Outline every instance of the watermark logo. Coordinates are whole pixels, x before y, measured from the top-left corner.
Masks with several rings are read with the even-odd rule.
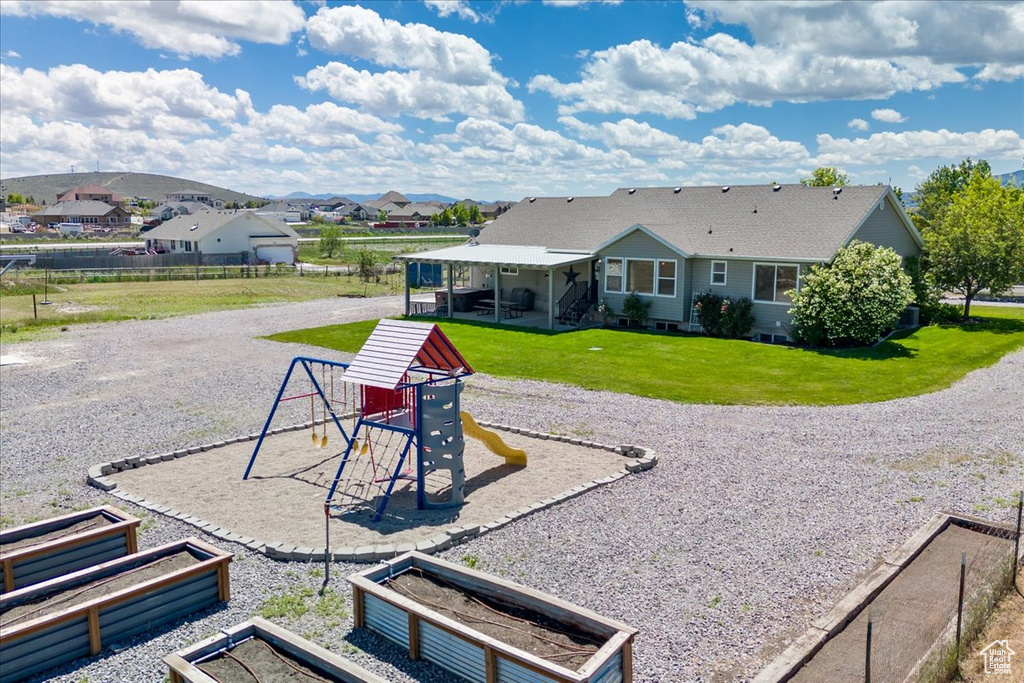
[[[997,640],[990,644],[979,653],[985,657],[984,673],[989,674],[996,674],[1009,675],[1011,672],[1011,657],[1017,653],[1010,649],[1008,640]]]

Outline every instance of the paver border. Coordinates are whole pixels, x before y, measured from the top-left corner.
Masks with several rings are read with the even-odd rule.
[[[564,435],[545,433],[518,427],[478,420],[481,427],[509,432],[530,438],[565,442],[573,445],[616,453],[627,459],[620,471],[573,487],[554,496],[524,506],[488,523],[455,526],[414,543],[382,544],[353,547],[344,546],[331,551],[331,560],[337,562],[374,563],[391,559],[412,550],[427,554],[434,554],[499,529],[517,520],[568,501],[589,491],[612,483],[630,474],[637,474],[651,469],[658,463],[658,457],[652,449],[631,444],[609,445]],[[132,456],[95,464],[89,468],[86,478],[87,483],[120,499],[159,514],[181,521],[209,534],[222,541],[238,543],[276,561],[323,562],[328,551],[326,547],[298,547],[280,541],[256,539],[124,491],[108,475],[127,470],[160,463],[240,442],[258,440],[259,433],[149,456]],[[325,424],[325,420],[316,420],[274,429],[271,434],[308,429],[315,425]]]
[[[753,683],[782,683],[789,680],[822,649],[827,642],[838,634],[866,608],[924,549],[931,541],[951,525],[963,526],[982,533],[995,534],[1009,533],[1011,538],[1016,534],[1016,529],[1008,525],[968,515],[948,512],[938,512],[912,535],[907,541],[891,554],[855,588],[840,599],[829,612],[813,622],[811,626],[753,679]],[[915,666],[915,671],[931,653],[930,649]]]

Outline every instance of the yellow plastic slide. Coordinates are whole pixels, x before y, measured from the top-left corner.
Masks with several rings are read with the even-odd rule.
[[[507,465],[527,466],[527,455],[525,451],[508,446],[497,433],[481,427],[467,411],[460,414],[463,424],[463,431],[465,435],[481,441],[491,452],[504,458]]]

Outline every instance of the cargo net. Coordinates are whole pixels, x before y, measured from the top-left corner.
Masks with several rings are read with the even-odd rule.
[[[379,520],[387,503],[399,481],[416,481],[416,475],[412,435],[384,428],[374,427],[364,423],[357,430],[339,479],[329,503],[330,508],[342,514],[371,513]]]

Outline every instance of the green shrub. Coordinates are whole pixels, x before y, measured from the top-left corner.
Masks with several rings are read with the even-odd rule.
[[[754,323],[751,300],[747,296],[733,301],[730,297],[721,297],[711,292],[699,294],[695,302],[697,317],[705,333],[712,336],[739,338],[747,336]]]
[[[804,277],[802,287],[792,294],[792,334],[798,342],[813,346],[846,346],[871,344],[895,326],[902,312],[914,299],[911,278],[902,270],[902,258],[892,249],[854,240],[839,251],[831,263],[813,266]]]
[[[629,322],[629,327],[644,327],[648,318],[651,305],[651,301],[644,301],[636,291],[632,292],[624,299],[622,312]]]

